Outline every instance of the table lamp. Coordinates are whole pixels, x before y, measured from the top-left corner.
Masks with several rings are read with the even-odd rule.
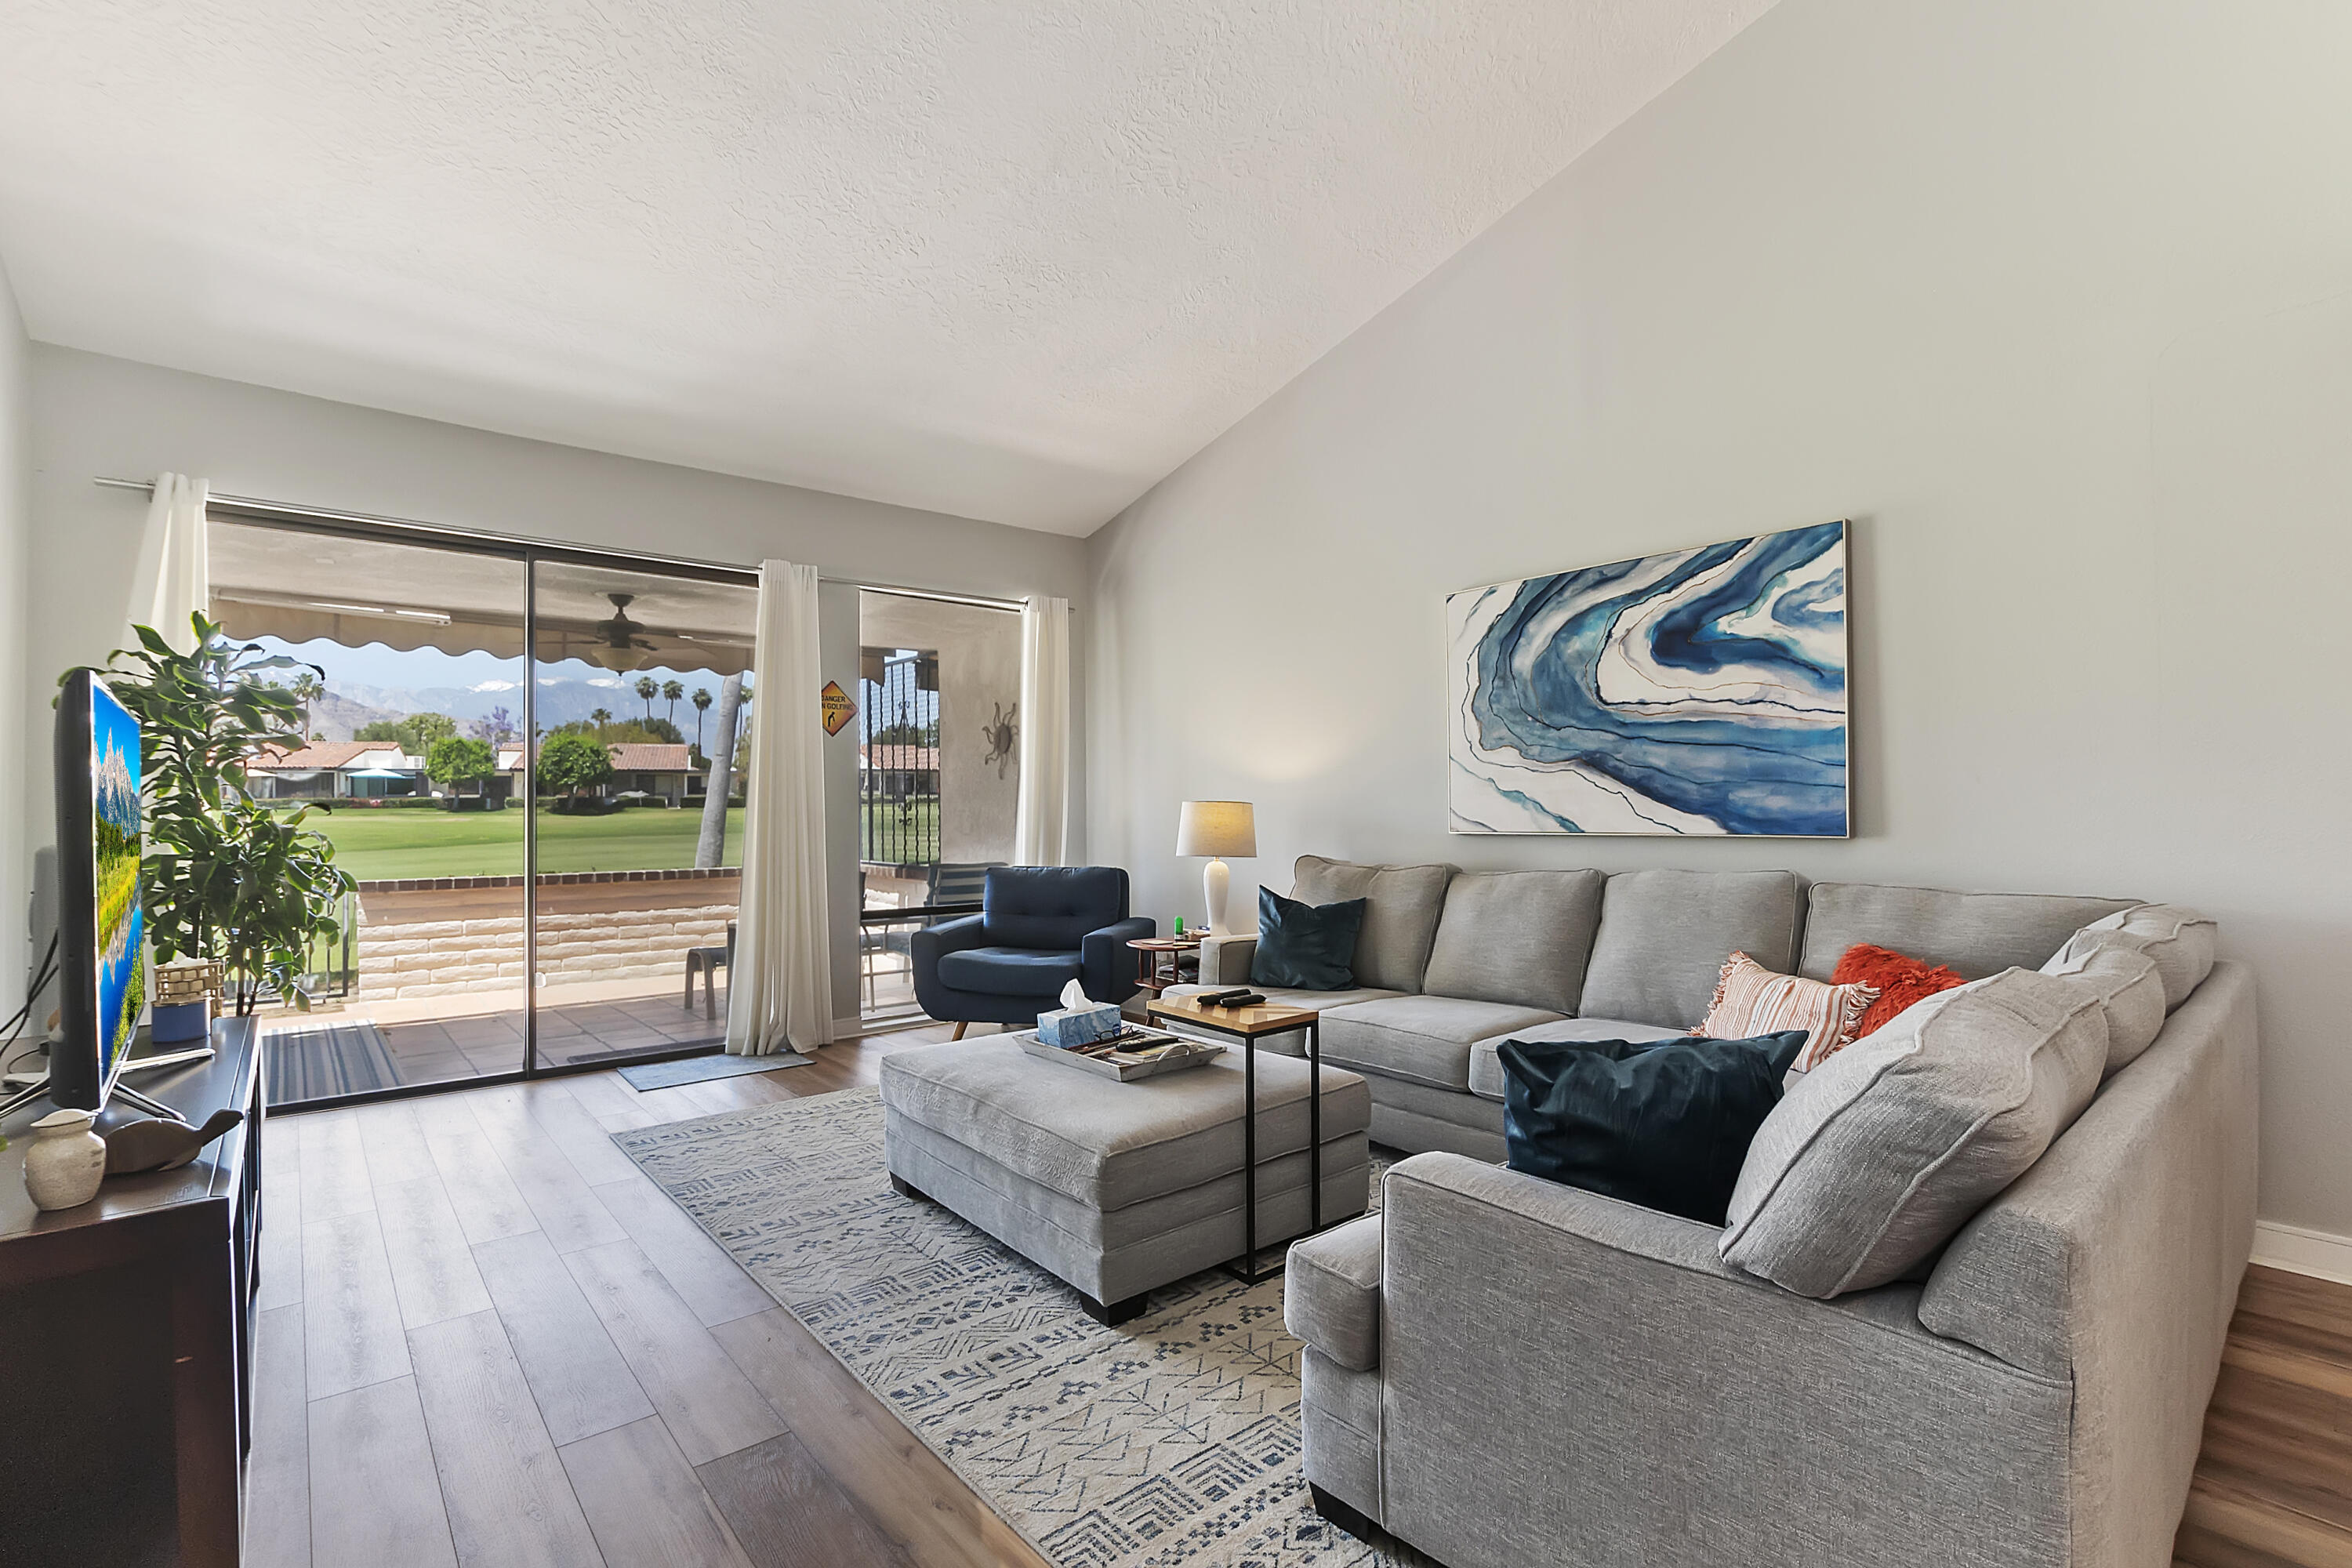
[[[1247,801],[1188,801],[1181,804],[1176,854],[1182,856],[1210,856],[1204,873],[1207,925],[1211,935],[1231,935],[1225,922],[1229,871],[1222,857],[1253,858],[1256,855],[1253,805]]]

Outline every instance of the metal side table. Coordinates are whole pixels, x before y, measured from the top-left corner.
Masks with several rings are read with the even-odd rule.
[[[1149,1019],[1174,1023],[1241,1043],[1244,1055],[1244,1250],[1240,1264],[1226,1263],[1226,1271],[1245,1283],[1256,1284],[1282,1274],[1286,1262],[1260,1269],[1257,1231],[1255,1051],[1261,1038],[1304,1029],[1307,1035],[1309,1072],[1308,1122],[1309,1226],[1297,1240],[1323,1230],[1321,1177],[1319,1011],[1272,1005],[1232,1008],[1202,1005],[1187,997],[1150,1002],[1146,1008]]]

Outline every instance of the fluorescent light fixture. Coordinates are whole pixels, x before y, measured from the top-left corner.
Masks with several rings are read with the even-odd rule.
[[[310,601],[308,607],[341,614],[352,614],[389,618],[410,618],[439,625],[449,625],[451,616],[444,613],[385,606]]]

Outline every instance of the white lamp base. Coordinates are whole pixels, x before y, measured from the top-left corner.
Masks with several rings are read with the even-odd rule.
[[[1230,871],[1223,859],[1211,858],[1204,869],[1204,892],[1208,927],[1211,936],[1231,935],[1225,921]]]

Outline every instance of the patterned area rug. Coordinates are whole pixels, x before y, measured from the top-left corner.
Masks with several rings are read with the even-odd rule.
[[[1252,1288],[1207,1273],[1155,1292],[1150,1312],[1114,1330],[1095,1323],[1063,1282],[940,1207],[898,1196],[887,1183],[878,1090],[866,1088],[614,1134],[614,1142],[1003,1518],[1062,1568],[1391,1568],[1425,1560],[1370,1547],[1314,1514],[1300,1468],[1298,1343],[1283,1330],[1279,1278]]]

